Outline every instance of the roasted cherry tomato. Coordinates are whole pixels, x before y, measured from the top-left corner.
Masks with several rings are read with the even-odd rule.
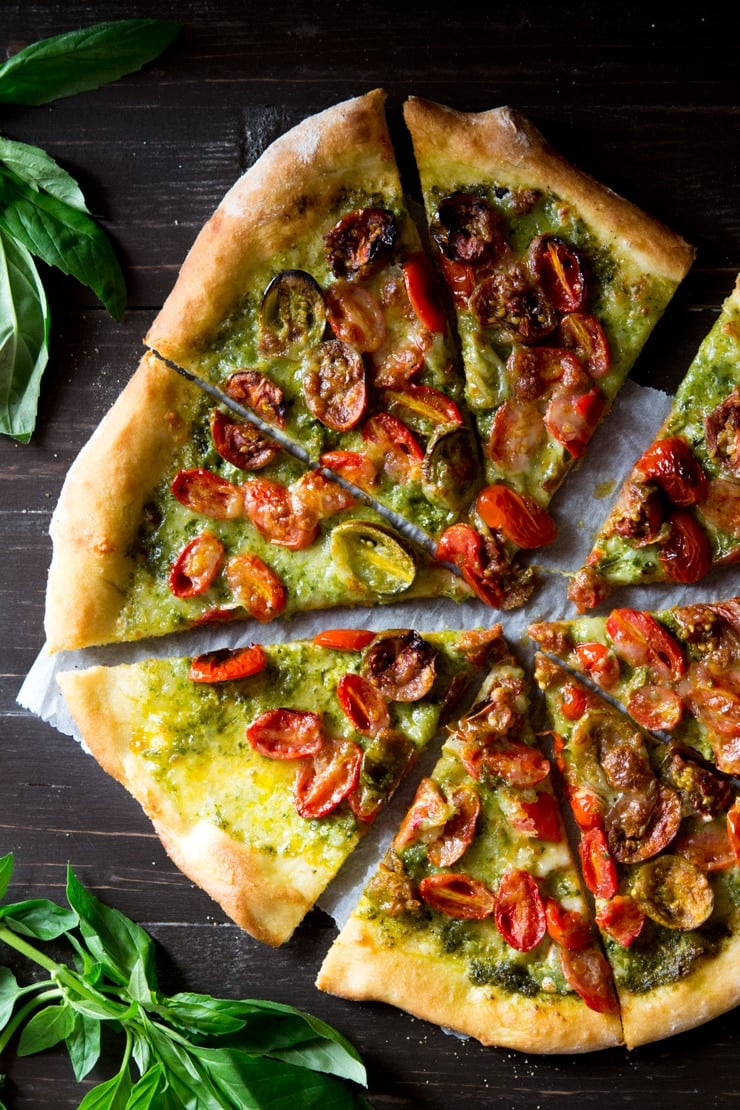
[[[704,663],[693,664],[680,685],[679,691],[690,710],[709,733],[729,739],[736,739],[740,733],[740,693],[729,674],[717,673]]]
[[[531,787],[544,780],[550,772],[550,766],[545,756],[537,749],[521,741],[504,737],[495,737],[488,740],[484,739],[477,746],[477,751],[470,750],[469,756],[471,768],[477,766],[478,774],[473,777],[481,777],[483,772],[502,779],[509,784],[525,788]]]
[[[368,456],[359,452],[347,450],[336,450],[322,453],[319,458],[320,465],[355,486],[367,492],[375,485],[377,474],[375,464]]]
[[[318,754],[302,763],[295,781],[293,795],[297,812],[304,818],[320,818],[331,812],[356,789],[359,781],[363,755],[361,748],[348,739],[338,737],[326,739]]]
[[[509,541],[524,549],[538,548],[553,541],[557,534],[557,526],[547,510],[542,507],[531,497],[518,493],[503,483],[497,483],[488,486],[482,490],[477,499],[476,508],[483,521],[491,528],[499,532]]]
[[[427,847],[427,854],[430,861],[436,867],[449,867],[459,860],[473,841],[480,812],[480,801],[478,793],[471,784],[465,783],[455,788],[449,803],[453,811],[442,828],[439,836],[430,841]]]
[[[638,724],[649,730],[671,731],[677,726],[683,714],[683,703],[681,697],[670,687],[658,684],[648,683],[632,692],[627,707],[629,713]]]
[[[454,262],[459,262],[476,267],[494,260],[507,250],[501,219],[489,202],[479,196],[458,192],[443,198],[431,222],[431,234],[444,257]]]
[[[647,917],[631,896],[616,894],[607,903],[600,907],[595,917],[596,923],[623,947],[629,947],[640,933]]]
[[[721,478],[709,480],[706,498],[701,507],[702,516],[711,526],[740,541],[740,481]],[[727,562],[738,562],[737,545],[720,561]]]
[[[384,471],[387,476],[398,481],[414,480],[419,478],[424,457],[424,452],[411,431],[401,420],[389,413],[378,413],[367,420],[364,424],[362,430],[363,439],[368,445],[370,457],[380,470]]]
[[[577,357],[572,351],[564,347],[540,346],[534,347],[514,346],[506,362],[507,377],[513,386],[515,396],[522,400],[534,401],[560,392],[583,393],[589,390],[591,381]]]
[[[740,476],[740,389],[736,389],[727,397],[706,417],[704,422],[707,446],[710,456],[717,461],[723,471],[736,478]]]
[[[290,495],[299,517],[308,528],[311,519],[321,520],[334,515],[352,507],[356,503],[352,493],[340,484],[326,477],[318,470],[307,470],[290,487]]]
[[[172,482],[171,489],[173,495],[181,504],[195,512],[216,519],[234,519],[242,515],[244,506],[243,492],[242,487],[238,486],[206,469],[198,468],[178,471]]]
[[[359,781],[357,787],[348,797],[348,804],[357,818],[366,823],[372,822],[382,807],[393,794],[416,757],[416,749],[412,740],[400,731],[390,728],[384,728],[377,733],[364,748]]]
[[[728,840],[736,857],[740,862],[740,798],[736,798],[726,815]]]
[[[706,495],[707,487],[707,480],[703,470],[686,440],[680,437],[670,437],[654,441],[637,462],[635,468],[636,472],[643,481],[655,482],[675,506],[686,507],[702,503]]]
[[[286,593],[284,585],[278,575],[257,556],[252,554],[233,555],[227,562],[224,573],[230,588],[235,598],[251,616],[263,623],[271,620],[284,610],[286,603]]]
[[[298,503],[286,486],[270,479],[253,478],[243,485],[244,505],[249,518],[260,533],[273,544],[295,550],[306,548],[314,542],[318,530],[317,515]]]
[[[542,235],[536,237],[530,244],[528,252],[528,263],[531,270],[541,284],[548,299],[559,313],[573,313],[581,310],[585,297],[585,278],[583,266],[577,252],[557,236]]]
[[[259,316],[259,345],[262,352],[271,357],[279,356],[297,358],[303,350],[320,342],[324,331],[326,312],[323,296],[317,283],[311,275],[301,270],[285,270],[275,276],[268,285],[263,295]]]
[[[554,898],[548,897],[544,900],[547,931],[551,938],[559,945],[567,949],[575,951],[588,945],[592,939],[590,927],[586,918],[576,910],[567,910]]]
[[[254,370],[239,370],[229,376],[222,388],[227,395],[244,407],[252,410],[260,419],[281,429],[285,427],[286,407],[283,391],[274,381],[261,372]]]
[[[337,687],[337,694],[342,710],[353,725],[362,735],[373,736],[382,729],[387,728],[390,723],[387,701],[378,689],[360,675],[348,672],[340,678]]]
[[[536,402],[512,398],[502,404],[495,412],[491,426],[488,444],[488,454],[492,460],[511,474],[524,473],[531,469],[538,453],[547,437],[545,425]]]
[[[336,338],[361,352],[370,352],[378,350],[385,341],[387,330],[383,307],[375,293],[363,286],[342,280],[330,285],[326,293],[326,301],[330,324]]]
[[[578,721],[583,714],[587,706],[588,701],[587,696],[582,686],[572,682],[563,683],[559,696],[561,712],[566,719],[570,721]]]
[[[431,269],[425,255],[420,253],[412,256],[403,264],[403,275],[409,300],[417,316],[423,325],[433,332],[443,334],[446,330],[446,317],[439,303]]]
[[[384,390],[384,400],[388,408],[394,415],[399,414],[404,423],[413,429],[423,433],[440,425],[451,425],[458,426],[462,424],[462,417],[458,406],[441,392],[431,387],[411,384],[400,390]]]
[[[528,836],[536,837],[544,841],[552,843],[559,843],[562,839],[562,832],[557,804],[553,795],[546,791],[536,793],[534,800],[530,801],[523,798],[518,802],[522,814],[512,818],[512,824],[521,832]]]
[[[674,852],[687,858],[704,872],[711,872],[728,869],[737,865],[738,860],[735,847],[730,841],[727,818],[717,818],[678,836],[673,846]]]
[[[440,262],[442,274],[456,306],[465,308],[476,284],[475,270],[471,264],[449,259],[441,255]]]
[[[361,421],[367,406],[367,388],[365,366],[361,354],[352,347],[338,339],[325,341],[312,349],[304,361],[303,381],[303,392],[307,407],[313,416],[330,429],[341,432],[348,431]]]
[[[260,470],[274,460],[280,450],[280,445],[266,436],[256,427],[246,421],[241,422],[217,409],[210,414],[210,429],[214,446],[219,455],[234,466],[245,471]]]
[[[324,630],[313,637],[313,643],[319,646],[340,650],[359,651],[372,642],[375,637],[376,633],[370,630],[341,628]]]
[[[658,554],[659,561],[669,578],[682,584],[691,584],[697,582],[710,571],[712,563],[712,549],[708,536],[702,526],[690,512],[683,510],[677,510],[669,515],[669,538],[661,544]]]
[[[369,275],[373,270],[392,258],[398,235],[398,229],[393,213],[383,209],[368,207],[352,211],[343,216],[324,237],[327,259],[334,276],[341,278],[362,278]]]
[[[523,267],[514,266],[505,270],[497,271],[480,281],[472,293],[469,303],[472,314],[482,327],[492,329],[506,342],[522,343],[528,345],[540,342],[553,332],[558,320],[556,311],[540,286],[533,284]]]
[[[652,782],[646,790],[623,793],[605,814],[605,833],[610,855],[618,862],[625,864],[634,864],[651,858],[659,853],[673,841],[679,829],[682,817],[681,801],[676,791],[663,782]]]
[[[414,629],[378,634],[366,653],[362,665],[363,675],[389,701],[411,702],[418,701],[429,693],[437,676],[437,659],[435,649]]]
[[[559,340],[563,346],[572,349],[592,379],[598,380],[608,372],[611,362],[611,354],[607,338],[598,319],[590,314],[578,312],[565,315],[559,323]]]
[[[491,915],[495,907],[495,899],[493,894],[483,882],[463,874],[450,872],[442,872],[425,877],[419,884],[419,895],[431,908],[454,918],[481,920]]]
[[[630,483],[623,488],[610,519],[612,532],[629,540],[631,546],[639,548],[666,539],[664,524],[669,507],[662,492],[652,484]]]
[[[274,708],[261,713],[246,729],[246,737],[251,747],[262,755],[276,760],[294,760],[316,755],[322,748],[325,742],[322,719],[319,714],[311,711],[282,708]]]
[[[564,948],[559,949],[561,964],[564,976],[569,985],[584,1001],[588,1007],[596,1012],[605,1013],[617,1012],[618,1006],[612,983],[610,967],[601,951],[594,944],[575,950]]]
[[[526,952],[532,950],[544,937],[546,930],[546,918],[544,905],[536,881],[530,873],[523,869],[515,869],[506,873],[502,878],[495,896],[495,909],[494,914],[497,927],[505,942],[518,951]]]
[[[581,666],[588,675],[601,687],[608,690],[619,680],[621,667],[617,658],[606,646],[594,641],[578,644],[574,650]]]
[[[607,402],[605,396],[597,386],[585,393],[573,393],[566,391],[558,391],[551,399],[547,407],[544,419],[545,425],[552,436],[575,458],[582,457],[590,440],[606,409]]]
[[[686,670],[686,664],[681,646],[671,634],[647,612],[627,608],[612,610],[606,622],[606,630],[620,656],[633,667],[645,666],[658,681],[676,682]]]
[[[481,536],[472,526],[461,523],[449,527],[441,536],[434,555],[438,560],[458,567],[464,580],[483,603],[499,608],[505,601],[505,593],[497,571],[497,559],[490,557],[499,555],[498,549],[493,547],[491,541]]]
[[[399,852],[421,840],[430,841],[439,836],[450,815],[450,806],[440,788],[430,777],[424,775],[419,783],[413,801],[406,814],[393,841],[394,848]]]
[[[575,821],[579,828],[584,831],[598,828],[603,830],[605,807],[603,800],[597,793],[586,787],[575,787],[569,791],[570,808]]]
[[[615,863],[609,851],[604,830],[597,827],[583,832],[579,846],[584,882],[593,895],[600,898],[611,898],[617,891],[617,876]]]
[[[192,659],[189,670],[189,680],[198,683],[214,683],[246,678],[262,671],[266,664],[266,655],[263,648],[257,644],[251,644],[243,648],[231,649],[225,648],[202,654]]]
[[[224,546],[215,535],[208,531],[204,531],[188,542],[178,556],[171,568],[168,579],[169,588],[174,595],[181,598],[187,598],[200,595],[208,589],[222,565],[224,554]]]

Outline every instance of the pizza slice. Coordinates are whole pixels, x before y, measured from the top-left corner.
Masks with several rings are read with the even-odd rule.
[[[690,1029],[734,1007],[740,1000],[740,808],[736,782],[675,741],[664,744],[641,730],[619,710],[543,654],[536,659],[536,679],[545,696],[554,738],[554,746],[580,836],[579,851],[584,879],[595,900],[597,920],[614,975],[626,1045],[631,1048]]]
[[[232,419],[205,393],[149,353],[69,470],[52,521],[53,554],[48,579],[45,622],[48,648],[52,651],[159,636],[213,621],[250,618],[262,622],[308,610],[394,602],[416,597],[470,597],[461,578],[435,560],[427,551],[393,530],[381,514],[319,471],[311,469],[260,431]],[[279,431],[284,403],[280,392],[254,370],[231,380],[233,391],[257,396],[263,412]]]
[[[578,169],[553,150],[531,123],[509,107],[468,114],[418,98],[410,98],[403,107],[418,166],[431,243],[455,308],[466,379],[465,391],[483,446],[487,484],[477,498],[472,524],[503,548],[516,564],[519,551],[537,549],[555,538],[557,527],[548,505],[570,468],[583,457],[592,433],[605,414],[692,261],[694,251],[677,235]]]
[[[712,567],[731,565],[740,559],[740,283],[740,276],[681,382],[665,421],[626,479],[612,509],[598,533],[589,556],[570,584],[568,596],[582,612],[597,606],[618,586],[657,582],[692,584],[702,579]]]
[[[440,760],[424,779],[389,849],[325,959],[316,982],[320,989],[351,999],[383,1001],[487,1044],[541,1053],[590,1051],[621,1043],[621,1029],[610,972],[603,955],[563,827],[551,782],[550,764],[537,745],[529,721],[528,682],[507,649],[493,666],[476,705],[449,728]]]
[[[542,650],[560,659],[567,668],[581,674],[618,702],[640,727],[669,736],[677,750],[688,745],[689,754],[712,762],[723,774],[740,775],[740,597],[709,603],[696,603],[660,611],[617,608],[605,616],[584,616],[570,620],[536,623],[529,627],[529,634]]]
[[[58,676],[62,693],[82,738],[99,763],[140,802],[173,862],[217,901],[234,921],[261,941],[277,946],[288,938],[345,861],[447,715],[468,696],[489,655],[497,652],[497,632],[423,634],[407,628],[376,635],[362,630],[340,629],[320,633],[315,640],[219,651],[194,658],[153,658],[143,662],[65,672]]]

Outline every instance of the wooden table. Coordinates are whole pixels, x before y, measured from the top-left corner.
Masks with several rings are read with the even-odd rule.
[[[699,248],[695,265],[632,375],[639,382],[674,388],[740,270],[740,75],[735,28],[710,5],[664,15],[648,5],[490,5],[459,0],[442,8],[396,0],[250,5],[252,19],[236,0],[195,0],[191,5],[161,0],[155,14],[182,18],[183,32],[161,60],[115,85],[40,108],[0,108],[0,131],[44,148],[75,174],[115,242],[129,283],[129,309],[119,325],[73,280],[44,272],[52,310],[52,358],[46,372],[37,430],[29,446],[0,439],[2,546],[0,676],[3,757],[0,778],[0,851],[16,853],[16,895],[62,898],[66,863],[100,896],[141,922],[159,940],[162,987],[292,1002],[339,1026],[359,1047],[369,1067],[371,1099],[376,1107],[446,1110],[450,1107],[567,1108],[578,1107],[726,1107],[740,1103],[735,1038],[740,1031],[736,1012],[654,1047],[573,1058],[528,1057],[465,1043],[387,1006],[352,1004],[322,994],[312,984],[335,930],[330,918],[315,910],[283,950],[269,951],[242,933],[170,864],[138,806],[73,742],[16,705],[17,691],[43,642],[44,587],[50,554],[49,519],[67,468],[137,364],[142,336],[165,297],[194,235],[231,183],[274,137],[316,110],[381,84],[388,90],[391,124],[399,128],[401,102],[409,92],[475,111],[508,102],[522,110],[570,157],[682,233]],[[39,38],[103,19],[153,14],[149,3],[6,3],[0,3],[0,56]],[[82,1096],[63,1053],[54,1051],[28,1060],[6,1059],[8,1103],[15,1107],[74,1107]]]

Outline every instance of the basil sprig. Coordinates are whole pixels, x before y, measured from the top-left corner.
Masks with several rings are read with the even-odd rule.
[[[35,427],[41,376],[48,359],[49,318],[47,301],[32,255],[89,286],[115,320],[122,317],[127,299],[123,273],[109,238],[89,212],[78,183],[42,149],[0,136],[0,432],[27,443]],[[135,71],[158,56],[177,34],[181,24],[171,20],[133,19],[108,22],[45,39],[28,46],[0,65],[0,103],[38,105],[98,87]]]
[[[78,1110],[263,1110],[359,1110],[370,1106],[360,1087],[366,1086],[366,1073],[358,1052],[338,1031],[317,1018],[286,1005],[259,1000],[231,1000],[187,992],[168,997],[158,990],[153,939],[143,928],[117,910],[104,904],[82,885],[68,867],[65,908],[42,898],[0,905],[0,941],[33,962],[44,974],[22,987],[9,967],[0,967],[0,1054],[18,1034],[17,1053],[31,1056],[64,1041],[78,1082],[85,1078],[101,1057],[101,1028],[123,1035],[124,1043],[120,1071],[87,1091]],[[72,962],[59,962],[32,942],[69,943]],[[13,853],[0,858],[0,899],[4,900],[13,870]]]

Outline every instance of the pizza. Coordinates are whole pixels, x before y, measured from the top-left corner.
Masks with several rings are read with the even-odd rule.
[[[553,540],[558,529],[548,505],[571,467],[583,458],[590,440],[691,263],[694,251],[678,236],[567,162],[522,115],[506,107],[482,113],[462,113],[412,96],[403,107],[412,138],[434,254],[451,296],[465,370],[465,395],[474,417],[484,456],[486,485],[475,501],[472,524],[504,549],[516,566],[518,551],[536,549]],[[459,559],[464,571],[468,551],[460,544]]]
[[[540,622],[530,626],[529,634],[542,650],[558,658],[567,668],[580,674],[618,702],[640,727],[669,736],[678,745],[695,751],[725,774],[740,775],[740,598],[734,597],[720,601],[689,604],[658,611],[616,608],[605,616],[582,616],[571,620]]]
[[[318,988],[347,998],[384,1001],[487,1044],[544,1053],[596,1050],[621,1043],[621,1028],[611,974],[599,945],[553,792],[549,761],[537,745],[529,718],[528,680],[507,649],[490,672],[477,705],[449,728],[440,758],[430,775],[420,781],[417,793],[382,861],[366,886],[361,899],[324,960],[317,981]]]
[[[588,558],[571,582],[568,595],[582,613],[596,606],[619,586],[657,582],[692,584],[701,580],[714,567],[731,565],[740,560],[740,452],[738,448],[740,427],[740,277],[692,362],[674,398],[668,416],[627,477],[610,512],[599,531]]]
[[[541,654],[536,659],[536,679],[545,696],[553,732],[554,748],[579,834],[579,853],[585,882],[594,897],[596,917],[614,977],[626,1046],[633,1047],[690,1029],[735,1006],[740,998],[740,807],[736,781],[685,744],[658,741],[553,660]]]
[[[274,946],[286,941],[366,832],[445,718],[476,691],[489,655],[496,650],[497,632],[425,634],[405,628],[382,634],[344,628],[327,630],[312,640],[218,650],[192,658],[160,657],[133,663],[62,672],[58,677],[62,692],[85,743],[102,767],[134,796],[151,819],[163,845],[178,867],[217,901],[237,924],[261,941]]]

